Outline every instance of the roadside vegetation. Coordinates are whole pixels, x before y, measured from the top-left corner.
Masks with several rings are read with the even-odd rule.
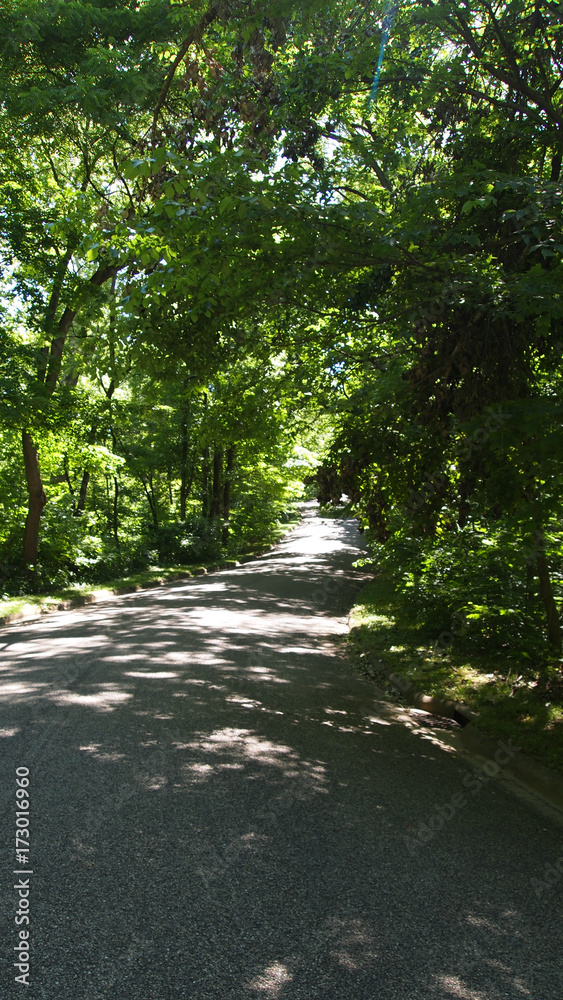
[[[143,571],[113,579],[109,578],[102,584],[82,582],[58,589],[47,582],[40,593],[36,585],[33,593],[16,596],[3,595],[0,601],[0,622],[10,623],[17,620],[106,600],[113,596],[133,592],[188,579],[219,570],[228,569],[240,564],[238,559],[222,557],[218,560],[195,563],[151,566]],[[296,504],[293,509],[287,511],[282,520],[268,526],[267,536],[262,536],[262,545],[253,550],[246,548],[237,554],[242,561],[250,560],[265,552],[289,530],[299,522],[299,512]]]
[[[405,586],[403,575],[386,566],[362,592],[350,616],[350,642],[355,666],[395,699],[401,696],[388,679],[389,672],[398,673],[413,683],[420,692],[464,703],[479,715],[476,725],[494,739],[505,740],[509,738],[525,753],[545,765],[563,772],[563,688],[559,661],[547,643],[537,643],[537,622],[532,614],[525,618],[510,610],[482,604],[490,613],[466,617],[450,602],[440,604],[439,594],[430,596],[417,586]]]
[[[563,449],[563,29],[558,5],[547,0],[462,3],[357,4],[351,0],[277,0],[176,3],[169,0],[0,0],[0,589],[7,600],[20,600],[183,566],[217,563],[269,543],[313,480],[322,505],[338,504],[345,493],[400,607],[373,612],[390,619],[387,656],[410,658],[423,687],[441,686],[474,699],[485,727],[512,714],[528,732],[560,739]],[[406,629],[421,652],[411,656],[392,629]]]

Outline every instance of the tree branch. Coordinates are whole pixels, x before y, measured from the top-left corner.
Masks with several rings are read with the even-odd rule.
[[[154,146],[156,135],[156,131],[159,113],[164,103],[177,69],[180,63],[193,43],[200,40],[205,30],[216,18],[218,11],[218,5],[214,5],[210,9],[188,35],[184,41],[167,74],[156,104],[153,116],[151,142]]]
[[[60,374],[63,352],[68,333],[81,305],[77,305],[76,308],[66,307],[57,326],[57,335],[52,341],[49,356],[48,368],[45,383],[50,395],[54,391]],[[116,274],[124,264],[116,264],[114,265],[100,266],[89,280],[88,285],[99,287]]]

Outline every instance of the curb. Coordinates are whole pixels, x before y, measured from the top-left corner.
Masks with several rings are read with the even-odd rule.
[[[463,728],[478,718],[478,714],[472,710],[466,705],[449,699],[424,694],[408,679],[390,669],[384,667],[380,661],[376,661],[373,665],[377,671],[381,674],[397,688],[403,697],[413,705],[432,714],[451,719],[457,722]],[[370,662],[369,654],[360,654],[360,659],[365,659]]]
[[[282,539],[278,541],[252,552],[241,556],[237,559],[228,559],[220,563],[214,563],[207,566],[196,566],[191,570],[164,580],[160,579],[144,584],[132,584],[106,591],[103,597],[98,599],[95,593],[84,594],[58,602],[56,605],[44,608],[39,608],[29,605],[30,612],[23,610],[0,618],[0,628],[20,622],[37,620],[54,611],[70,610],[92,604],[101,603],[113,596],[121,596],[155,588],[173,583],[188,581],[198,576],[225,570],[230,570],[257,559],[273,551]],[[287,534],[301,522],[297,521],[289,530]]]
[[[451,700],[423,694],[405,677],[385,668],[378,663],[377,668],[400,692],[409,703],[432,714],[454,720],[461,726],[460,741],[465,749],[486,760],[495,763],[499,775],[517,782],[527,790],[563,812],[563,776],[526,756],[517,748],[514,758],[502,766],[495,761],[500,747],[500,741],[495,741],[480,730],[475,723],[480,716],[467,706]]]
[[[89,593],[60,601],[55,605],[44,608],[35,608],[30,612],[22,611],[0,618],[0,628],[20,622],[33,621],[43,618],[53,612],[71,610],[103,602],[115,596],[121,596],[166,585],[166,584],[190,579],[194,577],[185,575],[175,578],[171,578],[165,581],[157,580],[145,585],[137,584],[124,586],[106,591],[102,597],[98,598],[96,593]]]
[[[563,776],[547,768],[543,765],[525,756],[522,752],[518,752],[513,759],[499,769],[502,776],[515,780],[529,791],[547,801],[558,809],[563,811]],[[489,760],[494,760],[500,744],[482,732],[475,725],[467,725],[460,734],[460,741],[467,750]]]
[[[413,705],[430,713],[454,720],[461,726],[465,727],[478,718],[478,714],[474,712],[464,704],[447,699],[426,695],[416,688],[409,680],[394,672],[386,672],[387,678]]]
[[[195,567],[191,572],[152,581],[145,584],[132,584],[108,590],[99,599],[95,593],[88,593],[60,601],[55,605],[44,608],[34,608],[28,605],[32,609],[29,613],[24,610],[0,618],[0,628],[20,622],[33,621],[40,619],[53,612],[58,611],[71,610],[106,601],[112,597],[122,596],[181,582],[188,582],[196,577],[222,570],[230,570],[241,564],[237,561],[231,560],[224,564],[213,564],[208,567]]]

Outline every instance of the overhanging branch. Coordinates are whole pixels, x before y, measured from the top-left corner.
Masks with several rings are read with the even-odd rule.
[[[191,45],[200,40],[205,30],[216,18],[218,11],[218,6],[216,5],[211,7],[208,11],[188,35],[182,44],[167,74],[156,104],[153,117],[151,141],[154,146],[156,135],[156,131],[159,115],[164,103],[177,69],[180,63],[187,53]]]

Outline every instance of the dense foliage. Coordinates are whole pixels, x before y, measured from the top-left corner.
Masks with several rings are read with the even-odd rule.
[[[563,151],[561,88],[563,47],[560,6],[547,0],[408,2],[392,7],[333,0],[171,3],[165,0],[12,0],[0,3],[2,115],[0,251],[4,262],[0,383],[3,454],[0,489],[4,586],[37,586],[40,580],[94,578],[158,560],[184,561],[262,541],[314,463],[304,431],[316,422],[334,427],[331,449],[317,476],[321,502],[348,493],[379,557],[392,562],[421,613],[445,627],[456,613],[478,639],[544,633],[553,651],[561,651],[558,585],[561,569],[561,358],[563,346],[561,163]]]

